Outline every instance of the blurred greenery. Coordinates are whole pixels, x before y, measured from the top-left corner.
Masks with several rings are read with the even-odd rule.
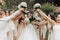
[[[46,2],[48,3],[43,4],[41,8],[47,15],[51,12],[57,8],[55,6],[50,4],[51,3]]]
[[[17,6],[20,2],[20,0],[4,0],[5,4],[7,9],[11,9],[12,8],[15,6]]]
[[[27,2],[28,6],[28,8],[33,8],[31,6],[33,5],[34,1],[35,0],[4,0],[4,5],[2,5],[3,9],[15,9],[18,5],[19,4],[24,1],[25,2]]]
[[[32,8],[34,4],[35,0],[4,0],[4,4],[3,2],[4,5],[2,5],[3,9],[15,9],[16,7],[17,5],[18,7],[18,3],[19,4],[23,1],[27,2],[28,6],[28,9],[32,9]],[[49,3],[44,3],[46,4],[43,4],[41,9],[45,12],[50,12],[50,11],[55,9],[56,8]]]
[[[28,8],[31,9],[32,9],[33,5],[35,0],[30,0],[29,3]]]

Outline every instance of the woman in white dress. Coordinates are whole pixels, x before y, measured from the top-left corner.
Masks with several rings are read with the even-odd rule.
[[[21,17],[18,21],[18,27],[17,28],[18,36],[17,40],[18,40],[19,36],[20,38],[21,33],[25,27],[25,23],[24,18]]]
[[[39,38],[35,30],[33,24],[34,26],[34,22],[35,18],[31,17],[33,18],[28,19],[30,20],[30,23],[25,27],[20,36],[18,40],[39,40]]]
[[[56,21],[56,22],[50,18],[43,12],[39,9],[37,9],[37,13],[38,11],[40,15],[44,17],[45,17],[45,19],[49,21],[51,24],[52,26],[53,24],[53,26],[54,38],[53,40],[60,40],[60,13],[58,16],[57,14]]]
[[[8,40],[7,37],[7,32],[10,30],[8,25],[11,19],[12,19],[16,16],[20,14],[19,13],[21,14],[24,9],[25,8],[21,8],[21,9],[15,12],[11,15],[6,17],[4,17],[5,15],[3,10],[0,10],[0,40]],[[12,27],[12,26],[11,25],[11,27]]]
[[[48,40],[53,40],[53,25],[51,25],[51,24],[48,20],[48,26],[47,24],[48,28],[48,34],[49,32],[48,36]],[[55,21],[56,21],[55,18],[56,15],[53,13],[51,13],[47,16],[49,17]]]

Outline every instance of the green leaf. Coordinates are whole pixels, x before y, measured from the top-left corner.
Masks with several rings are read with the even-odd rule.
[[[42,5],[41,9],[47,14],[48,14],[54,10],[56,9],[56,7],[51,5],[50,3],[46,3]]]

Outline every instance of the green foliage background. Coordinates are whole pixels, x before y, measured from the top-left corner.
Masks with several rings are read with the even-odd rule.
[[[34,5],[34,0],[2,0],[4,1],[3,6],[0,2],[1,6],[0,4],[1,7],[2,5],[3,9],[15,9],[17,5],[18,7],[18,3],[19,4],[22,2],[27,2],[28,6],[28,8],[32,8],[33,3]]]
[[[47,2],[48,3],[43,4],[41,8],[47,15],[51,12],[57,8],[53,5]]]

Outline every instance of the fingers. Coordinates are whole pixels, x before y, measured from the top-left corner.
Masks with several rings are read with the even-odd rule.
[[[22,12],[26,11],[23,9],[25,8],[23,8],[18,9]]]

